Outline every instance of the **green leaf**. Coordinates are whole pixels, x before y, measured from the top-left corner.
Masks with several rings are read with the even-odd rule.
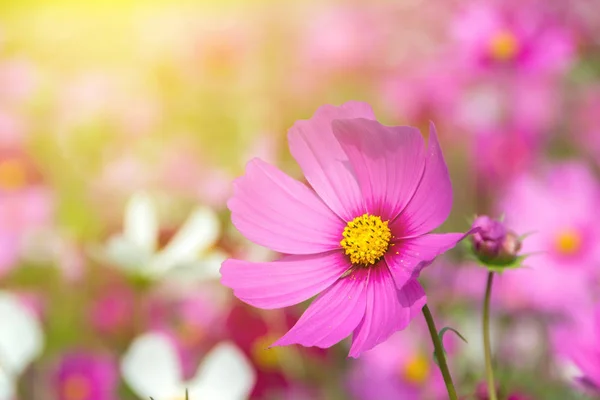
[[[445,327],[440,330],[438,334],[442,347],[445,355],[446,351],[444,347],[443,338],[447,331],[451,331],[455,333],[458,337],[466,343],[468,343],[468,342],[464,336],[459,332],[455,329],[451,327]],[[435,363],[439,366],[438,360],[434,350],[433,355],[433,359]]]
[[[449,327],[443,327],[438,334],[439,337],[443,347],[443,338],[445,334],[447,331],[451,331],[455,333],[461,340],[468,344],[468,342],[461,333],[456,330],[456,329]]]

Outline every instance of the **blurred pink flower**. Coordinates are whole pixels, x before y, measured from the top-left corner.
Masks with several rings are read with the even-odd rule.
[[[452,204],[451,184],[433,124],[431,128],[428,149],[418,129],[408,127],[386,127],[375,121],[372,109],[366,103],[350,102],[339,107],[322,106],[309,121],[298,121],[288,133],[290,151],[303,170],[311,188],[289,177],[276,168],[256,158],[248,164],[245,175],[234,182],[234,195],[228,202],[236,228],[255,243],[286,254],[280,261],[260,263],[231,259],[224,262],[221,271],[223,284],[234,289],[234,294],[249,305],[267,309],[286,307],[306,300],[320,293],[295,326],[273,345],[301,344],[305,346],[329,347],[354,333],[350,353],[354,357],[384,341],[393,333],[405,328],[426,302],[425,293],[416,279],[422,269],[464,237],[462,233],[428,234],[448,217]]]
[[[508,79],[504,77],[497,79],[488,79],[469,85],[463,85],[462,91],[455,101],[458,103],[453,109],[456,115],[452,117],[455,122],[477,136],[482,131],[515,130],[526,132],[535,143],[542,142],[548,135],[548,131],[555,127],[560,117],[560,112],[562,105],[562,95],[557,81],[543,76],[513,76]]]
[[[301,60],[304,66],[308,65],[312,68],[327,71],[343,71],[360,67],[370,60],[375,53],[379,38],[377,25],[372,12],[366,7],[360,7],[356,4],[351,6],[339,4],[325,9],[321,8],[315,8],[316,14],[307,16],[304,20],[308,22],[300,50],[302,55]]]
[[[592,155],[594,160],[600,165],[600,124],[598,124],[598,115],[600,112],[600,86],[593,86],[585,91],[581,96],[581,104],[578,104],[578,109],[575,122],[576,127],[575,130],[578,134],[568,133],[568,135],[572,135],[584,152]]]
[[[231,194],[231,175],[224,170],[208,164],[202,161],[202,157],[190,149],[189,143],[178,146],[175,146],[165,152],[160,168],[160,184],[168,190],[184,196],[190,197],[212,207],[219,208],[223,207],[227,199]]]
[[[600,248],[595,245],[600,238],[600,226],[589,216],[594,214],[600,199],[600,188],[598,182],[585,165],[574,163],[565,163],[553,166],[541,176],[525,175],[516,180],[510,187],[506,196],[499,204],[498,211],[506,213],[506,223],[519,234],[532,233],[523,242],[522,254],[532,254],[524,262],[525,267],[503,274],[494,290],[514,306],[531,307],[557,312],[571,310],[574,305],[588,303],[595,290],[591,286],[599,274],[597,267],[600,257]]]
[[[389,340],[372,350],[365,353],[352,369],[347,379],[350,390],[359,400],[387,400],[404,399],[439,400],[447,398],[444,382],[441,374],[433,359],[433,349],[429,341],[426,327],[419,324],[413,324],[405,331],[392,335]]]
[[[14,268],[21,255],[26,239],[31,236],[37,231],[49,226],[53,219],[53,201],[50,189],[44,186],[40,182],[41,177],[31,161],[21,149],[0,149],[0,222],[0,244],[0,275],[4,275]]]
[[[151,320],[150,325],[153,330],[160,331],[170,336],[178,351],[182,366],[184,376],[191,376],[198,364],[198,357],[206,352],[206,350],[224,336],[225,328],[225,321],[229,310],[216,292],[209,287],[205,287],[202,292],[180,295],[172,294],[178,298],[172,299],[165,298],[170,295],[163,292],[159,301],[155,304],[150,316]],[[181,293],[181,287],[176,286]]]
[[[26,60],[18,59],[0,61],[0,86],[2,89],[0,92],[0,104],[12,104],[21,103],[29,99],[32,95],[37,87],[38,79],[34,65]]]
[[[65,355],[61,360],[58,368],[55,385],[58,400],[114,400],[118,399],[116,391],[118,384],[118,373],[116,363],[109,356],[85,352],[73,352]]]
[[[514,128],[494,129],[477,131],[472,140],[470,157],[477,175],[477,183],[484,189],[498,189],[511,181],[516,176],[528,170],[534,163],[540,148],[540,141],[529,132]]]
[[[456,43],[454,51],[459,52],[467,66],[482,72],[497,70],[505,70],[529,74],[551,73],[563,71],[574,60],[575,46],[574,37],[570,31],[561,25],[541,7],[532,7],[525,5],[511,7],[502,3],[498,4],[477,2],[469,4],[457,17],[452,27]]]
[[[489,400],[489,396],[487,384],[486,382],[482,382],[477,385],[473,400]],[[506,400],[534,400],[528,396],[518,392],[514,392],[508,395],[502,392],[502,388],[499,388],[499,393],[504,396],[506,396]]]
[[[252,362],[256,371],[256,383],[250,396],[251,399],[260,399],[270,392],[282,392],[287,390],[291,385],[290,379],[285,376],[282,365],[285,361],[282,357],[283,352],[278,348],[267,348],[282,331],[291,328],[297,320],[286,310],[279,314],[275,326],[269,326],[268,321],[255,310],[237,302],[231,309],[227,318],[226,323],[229,338],[234,341]]]
[[[113,286],[111,289],[104,292],[102,296],[94,301],[91,308],[89,316],[91,325],[102,334],[116,334],[132,326],[132,322],[131,318],[134,313],[134,295],[132,291],[125,287],[117,288]]]
[[[568,321],[561,324],[556,327],[553,332],[553,341],[556,353],[560,362],[572,363],[577,371],[573,374],[575,379],[574,384],[581,389],[591,391],[600,396],[600,302],[589,308],[581,309],[575,312],[570,316]]]
[[[0,146],[12,147],[21,145],[23,142],[25,132],[24,121],[16,116],[8,112],[2,110],[0,113]]]
[[[427,65],[418,65],[407,71],[402,69],[397,71],[392,75],[385,78],[381,85],[381,91],[385,106],[389,109],[389,113],[403,120],[425,122],[443,117],[445,118],[456,113],[459,99],[463,91],[463,81],[460,74],[450,65],[440,70],[438,62]]]

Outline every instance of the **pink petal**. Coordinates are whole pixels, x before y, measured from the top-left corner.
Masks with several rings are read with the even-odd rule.
[[[293,255],[284,257],[281,261],[255,263],[234,259],[230,259],[224,262],[220,271],[222,275],[222,284],[233,289],[236,297],[253,306],[265,309],[271,309],[285,307],[299,303],[312,297],[331,286],[351,266],[342,252],[335,251],[327,253],[312,255]]]
[[[348,221],[365,212],[364,203],[360,189],[354,173],[348,164],[348,159],[340,144],[333,134],[332,127],[332,121],[336,119],[359,118],[375,119],[373,112],[368,104],[356,102],[349,102],[339,107],[329,105],[321,106],[310,120],[297,121],[288,133],[288,140],[291,153],[300,166],[306,178],[310,184],[327,205],[341,218]]]
[[[410,310],[410,316],[409,320],[411,320],[418,314],[420,314],[423,307],[427,302],[426,294],[423,288],[417,279],[411,279],[398,293],[398,298],[400,302],[404,307],[408,307]]]
[[[327,348],[349,336],[363,318],[366,304],[366,288],[368,280],[368,269],[356,269],[350,276],[342,278],[317,297],[290,331],[276,342],[273,346],[282,345],[299,344],[305,346],[315,346],[323,348]]]
[[[467,233],[429,234],[415,238],[400,240],[393,245],[384,257],[398,289],[403,288],[406,283],[411,279],[418,277],[422,269],[432,263],[436,257],[449,250],[470,233],[471,231]]]
[[[363,194],[368,212],[380,216],[385,220],[394,219],[404,208],[413,196],[420,182],[425,166],[425,151],[424,140],[418,129],[410,127],[387,127],[374,120],[364,119],[347,119],[333,121],[333,131],[347,155],[355,173]]]
[[[394,333],[407,327],[416,310],[423,306],[427,300],[419,283],[415,279],[409,282],[406,289],[398,291],[389,270],[385,267],[385,263],[381,263],[370,269],[370,275],[367,290],[367,304],[364,318],[358,326],[354,333],[349,356],[356,358],[363,352],[371,349],[380,343],[386,340]]]
[[[278,252],[293,254],[313,254],[340,248],[340,242],[345,224],[320,200],[310,188],[286,175],[275,167],[258,159],[254,159],[246,166],[246,174],[234,182],[234,196],[228,201],[228,206],[232,213],[232,222],[243,235],[254,242]]]
[[[431,124],[425,171],[418,187],[413,197],[399,216],[391,225],[392,231],[398,234],[400,231],[403,237],[415,237],[429,232],[436,228],[444,222],[450,213],[452,205],[452,188],[449,175],[437,137],[435,126]]]

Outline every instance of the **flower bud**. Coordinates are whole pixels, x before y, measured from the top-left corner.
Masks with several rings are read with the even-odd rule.
[[[498,221],[494,220],[487,216],[478,216],[473,223],[473,228],[480,228],[477,232],[472,235],[473,247],[477,256],[483,260],[490,260],[496,258],[500,252],[503,241],[506,235],[507,231],[504,225]]]
[[[512,231],[509,231],[503,223],[484,215],[485,216],[478,216],[473,223],[473,228],[478,228],[478,231],[471,236],[473,246],[473,250],[477,258],[483,263],[488,265],[501,266],[507,265],[512,263],[517,259],[519,251],[521,247],[521,242],[517,234]]]
[[[521,248],[521,241],[517,235],[513,231],[509,231],[504,238],[498,256],[496,260],[498,264],[507,264],[512,263],[516,259]]]

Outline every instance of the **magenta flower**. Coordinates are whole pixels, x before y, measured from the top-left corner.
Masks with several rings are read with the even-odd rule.
[[[103,355],[88,353],[76,353],[67,354],[61,361],[56,377],[57,399],[64,400],[112,400],[117,398],[116,391],[118,383],[118,373],[117,366],[111,358]]]
[[[329,347],[353,333],[350,356],[356,357],[385,340],[394,332],[404,329],[426,302],[425,294],[417,279],[421,270],[463,238],[464,234],[429,234],[448,217],[452,203],[451,184],[433,124],[427,149],[419,130],[409,127],[386,127],[377,122],[371,108],[366,103],[350,102],[338,107],[323,105],[310,120],[297,122],[288,133],[290,151],[300,166],[310,186],[298,182],[274,167],[258,159],[248,162],[245,175],[234,182],[234,194],[228,203],[233,223],[241,233],[254,242],[285,255],[279,261],[258,263],[232,259],[224,261],[221,271],[223,284],[233,289],[236,296],[252,306],[268,309],[292,306],[320,294],[290,331],[273,345],[300,344],[306,346]]]

